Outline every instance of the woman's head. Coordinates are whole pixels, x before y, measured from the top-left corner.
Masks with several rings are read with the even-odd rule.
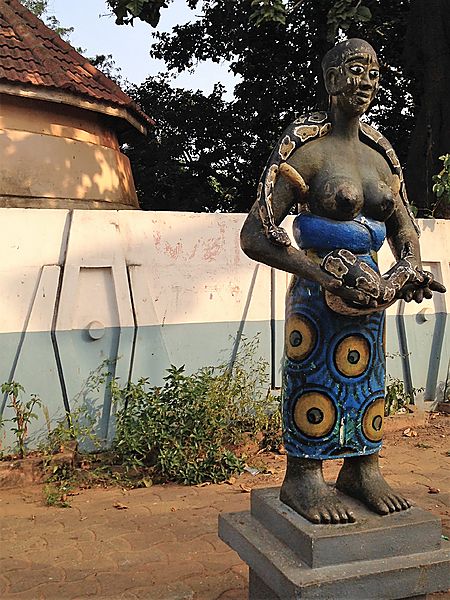
[[[342,107],[360,114],[366,111],[377,92],[379,81],[379,64],[375,51],[370,44],[363,40],[353,38],[337,44],[323,57],[322,66],[326,89],[332,98],[341,98]]]

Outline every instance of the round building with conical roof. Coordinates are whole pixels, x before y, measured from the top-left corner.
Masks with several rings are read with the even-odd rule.
[[[139,106],[112,81],[104,75],[17,0],[0,0],[0,207],[29,208],[59,208],[128,209],[139,208],[129,160],[121,151],[121,144],[146,133],[154,122],[140,110]]]

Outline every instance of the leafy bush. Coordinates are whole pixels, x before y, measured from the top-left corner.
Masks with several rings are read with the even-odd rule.
[[[74,441],[84,449],[98,449],[102,443],[96,436],[94,432],[98,421],[98,411],[94,411],[91,407],[85,404],[67,413],[60,419],[56,423],[52,429],[48,412],[44,406],[43,411],[46,418],[48,432],[46,438],[39,446],[40,451],[49,454],[60,452],[69,444]]]
[[[433,176],[434,185],[433,186],[433,191],[436,195],[438,199],[443,198],[445,202],[450,203],[450,153],[439,157],[439,159],[444,162],[443,168],[438,174]]]
[[[276,403],[267,393],[267,363],[253,358],[258,342],[254,340],[249,342],[243,341],[243,350],[238,355],[232,369],[227,366],[202,368],[191,375],[186,375],[184,367],[170,366],[163,387],[150,387],[147,378],[121,388],[115,383],[113,391],[116,407],[116,434],[114,447],[119,459],[130,467],[150,467],[157,477],[186,484],[196,484],[206,481],[219,482],[228,479],[232,474],[242,472],[245,465],[244,457],[239,457],[235,452],[235,447],[249,437],[264,432],[274,441],[280,421]]]
[[[423,391],[423,388],[413,389],[412,392],[407,392],[403,380],[390,377],[386,386],[385,399],[385,416],[392,415],[401,412],[405,412],[407,405],[414,405],[414,398],[417,392]]]
[[[46,506],[51,506],[59,508],[69,508],[70,504],[67,500],[67,492],[71,490],[68,486],[64,485],[46,484],[43,489],[43,493]]]
[[[20,458],[24,458],[26,453],[26,440],[28,436],[28,430],[32,419],[38,419],[34,410],[36,406],[41,407],[42,404],[39,398],[33,393],[28,401],[24,401],[20,399],[20,395],[25,392],[23,386],[15,381],[10,382],[6,382],[1,385],[1,392],[9,397],[10,401],[8,407],[12,409],[13,415],[11,419],[1,419],[1,425],[9,421],[13,424],[11,430],[15,435],[17,443],[16,449]]]
[[[443,169],[437,174],[432,177],[434,184],[432,189],[438,199],[432,211],[433,215],[439,211],[444,213],[440,216],[448,217],[448,212],[450,205],[450,154],[439,156],[439,160],[443,161]]]

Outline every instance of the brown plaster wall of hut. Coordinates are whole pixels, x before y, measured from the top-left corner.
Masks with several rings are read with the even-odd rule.
[[[129,160],[121,151],[114,126],[116,119],[94,111],[58,102],[45,101],[2,93],[0,88],[0,207],[61,208],[103,208],[107,209],[124,208],[139,208]]]

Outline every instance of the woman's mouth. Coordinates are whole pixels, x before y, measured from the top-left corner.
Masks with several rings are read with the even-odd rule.
[[[371,101],[371,94],[368,94],[364,92],[357,92],[356,94],[356,98],[359,104],[364,104]]]

